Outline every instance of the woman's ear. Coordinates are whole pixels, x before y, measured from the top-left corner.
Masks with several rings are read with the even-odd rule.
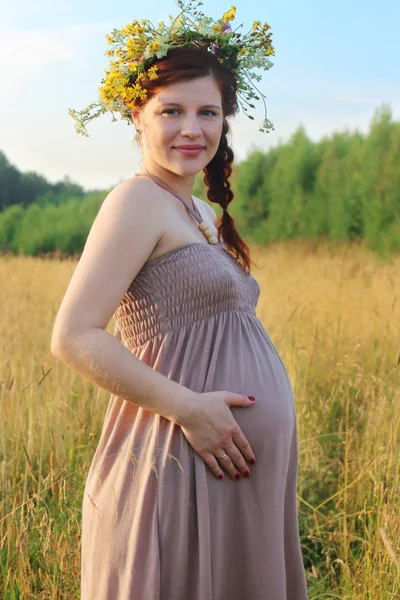
[[[137,109],[133,109],[131,110],[132,120],[134,125],[136,129],[139,133],[141,132],[141,128],[140,115],[138,110]]]

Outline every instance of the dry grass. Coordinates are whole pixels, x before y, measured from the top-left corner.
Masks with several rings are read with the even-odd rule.
[[[400,259],[385,261],[359,247],[287,243],[254,252],[253,256],[260,268],[252,272],[261,284],[261,297],[257,313],[282,356],[295,391],[299,430],[299,517],[305,563],[309,570],[310,598],[400,599],[400,582],[398,562],[400,547],[400,451],[400,368],[398,364],[400,331]]]
[[[295,392],[299,430],[299,523],[310,598],[339,598],[363,600],[400,598],[400,521],[398,512],[400,491],[399,408],[400,259],[385,261],[359,247],[288,243],[253,250],[252,257],[262,269],[251,269],[262,289],[257,313],[284,360]],[[62,297],[76,262],[2,256],[0,260],[0,464],[1,468],[0,519],[0,587],[2,598],[79,598],[80,556],[80,509],[84,483],[102,424],[109,394],[83,379],[50,354],[51,329]]]

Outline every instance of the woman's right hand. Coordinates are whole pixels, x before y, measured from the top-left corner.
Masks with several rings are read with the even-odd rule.
[[[179,422],[183,433],[194,450],[200,455],[216,477],[222,479],[224,475],[221,466],[225,469],[233,479],[239,479],[241,474],[248,477],[250,473],[246,460],[253,464],[256,460],[249,443],[242,432],[231,411],[229,406],[249,407],[256,403],[247,396],[226,391],[217,391],[205,393],[195,393],[187,407],[186,415]],[[220,459],[226,452],[226,456]]]

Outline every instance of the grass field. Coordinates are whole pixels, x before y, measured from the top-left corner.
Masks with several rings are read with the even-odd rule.
[[[257,314],[285,363],[295,393],[299,434],[299,469],[298,490],[299,524],[310,599],[387,600],[400,597],[400,258],[385,261],[361,247],[294,242],[272,246],[267,249],[253,248],[252,257],[260,268],[251,268],[262,289]],[[77,261],[4,256],[0,258],[0,590],[2,599],[79,599],[80,555],[80,509],[86,475],[95,449],[110,393],[89,383],[51,355],[49,346],[56,313]]]

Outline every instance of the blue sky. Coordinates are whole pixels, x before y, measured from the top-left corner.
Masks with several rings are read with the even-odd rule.
[[[135,19],[149,18],[155,25],[160,20],[168,21],[168,14],[176,15],[179,9],[173,0],[148,0],[144,2],[120,0],[109,2],[102,0],[2,0],[0,30],[0,150],[22,171],[36,171],[54,182],[67,175],[86,188],[108,188],[132,176],[140,167],[140,153],[133,144],[134,130],[123,121],[112,122],[109,113],[93,121],[88,125],[89,139],[77,134],[67,108],[80,110],[98,99],[97,89],[107,65],[105,34]],[[394,121],[400,119],[400,37],[398,31],[400,16],[400,0],[338,0],[331,2],[320,0],[278,0],[271,2],[256,0],[237,0],[234,28],[243,23],[242,32],[248,31],[254,20],[270,23],[275,54],[272,58],[274,65],[268,72],[260,71],[263,78],[258,85],[267,97],[268,118],[274,123],[275,130],[268,134],[257,132],[264,113],[261,101],[253,122],[241,113],[231,121],[232,145],[236,160],[242,160],[252,148],[268,149],[287,140],[302,123],[310,138],[316,140],[335,131],[357,129],[367,134],[374,111],[384,102],[391,106]],[[229,9],[231,1],[203,0],[202,11],[216,19]]]

